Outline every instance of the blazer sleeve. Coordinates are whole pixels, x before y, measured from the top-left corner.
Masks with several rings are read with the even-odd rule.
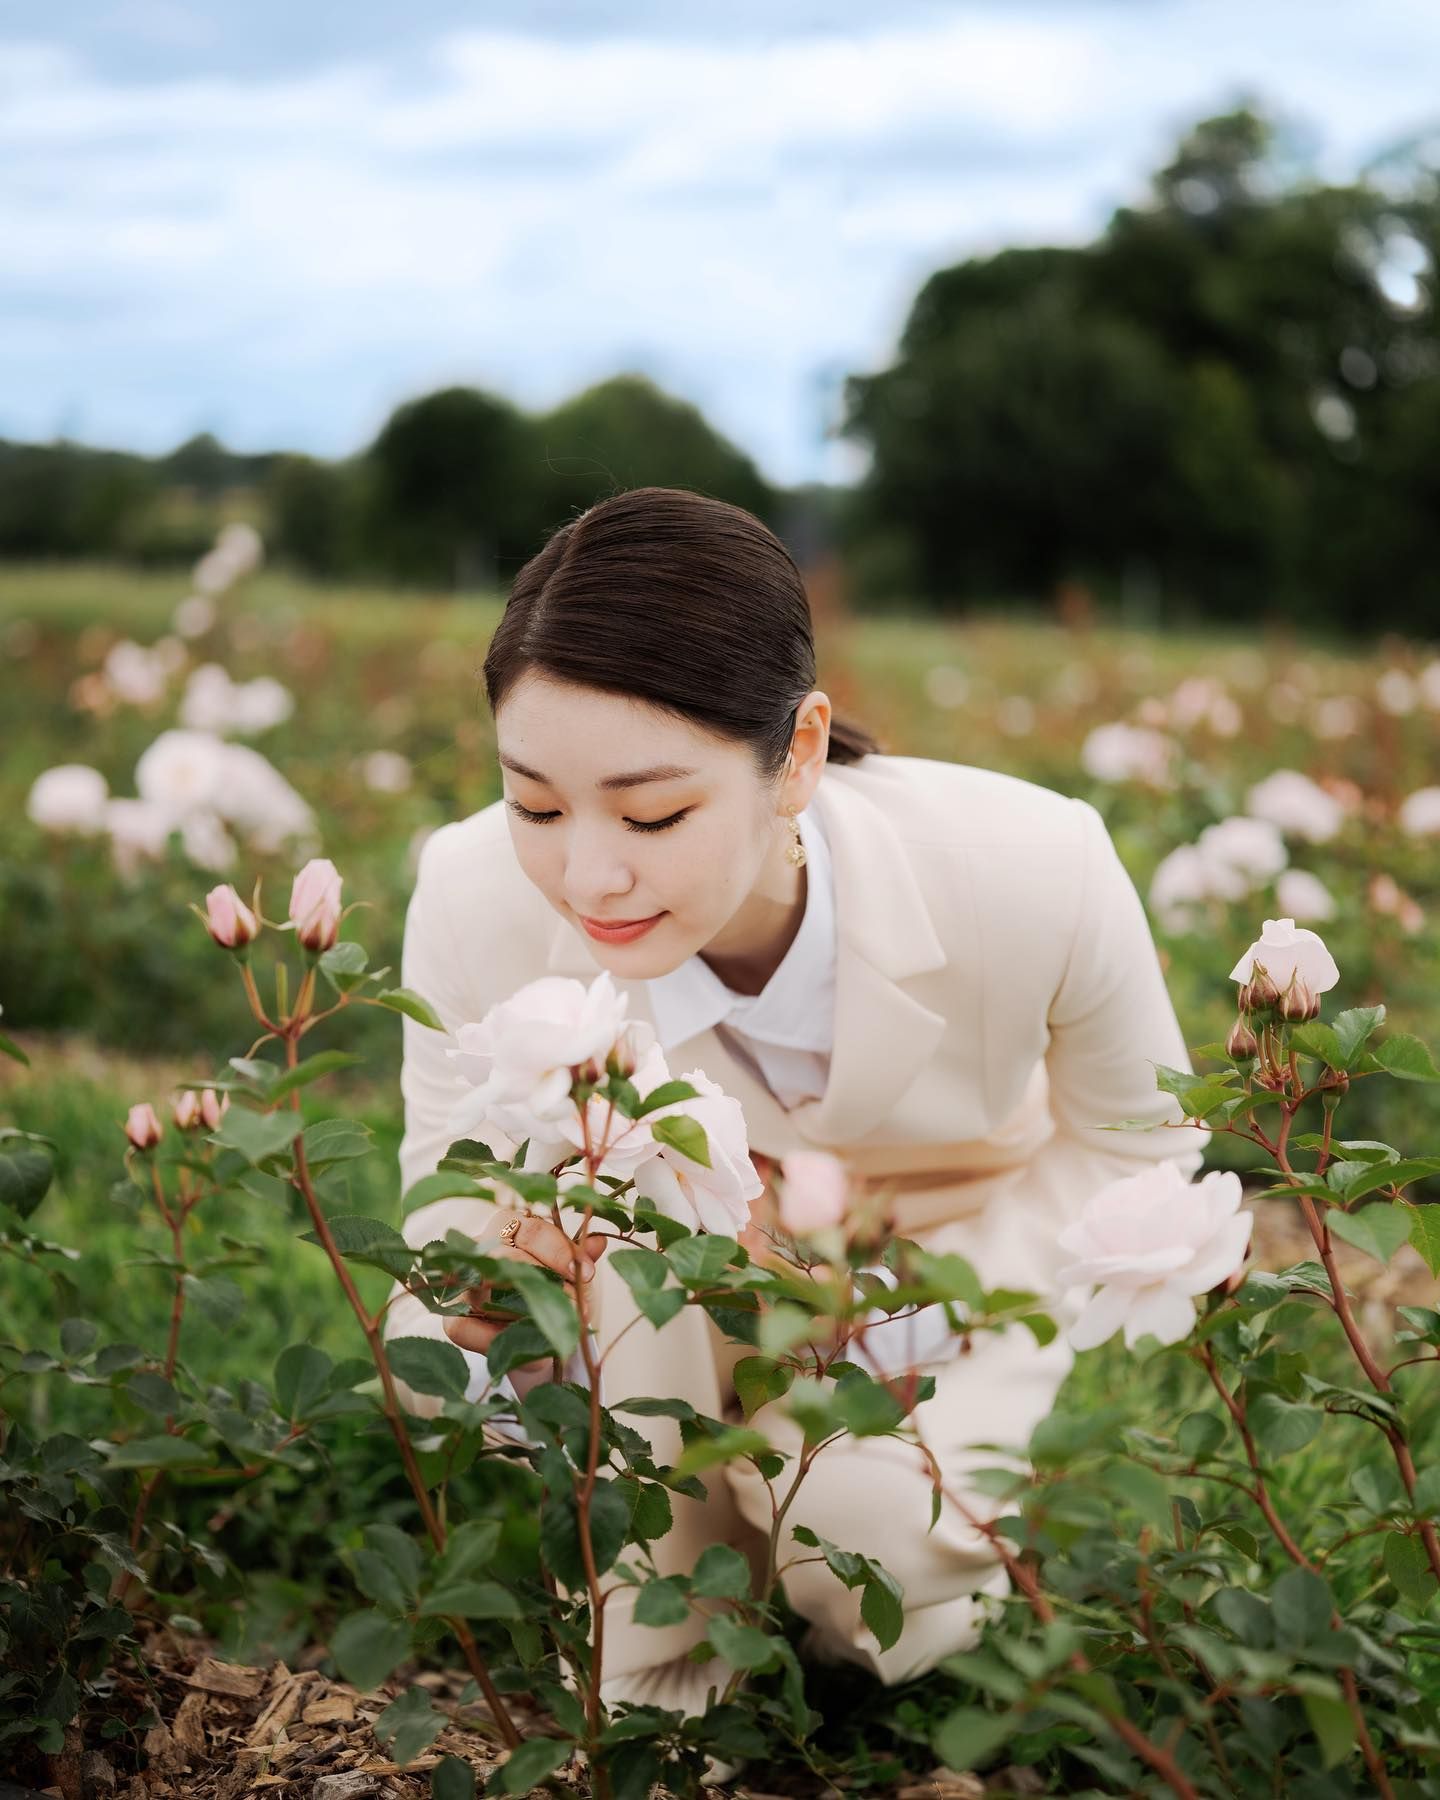
[[[422,846],[404,928],[401,980],[431,1004],[447,1028],[440,1033],[402,1014],[402,1063],[400,1081],[404,1110],[404,1129],[398,1155],[402,1194],[435,1169],[454,1138],[446,1120],[462,1087],[446,1049],[455,1047],[455,1033],[461,1024],[479,1019],[497,996],[467,992],[456,931],[448,908],[447,876],[450,826],[441,826]],[[412,1212],[400,1225],[406,1242],[417,1249],[455,1229],[478,1238],[494,1210],[491,1202],[471,1196],[437,1198]],[[424,1336],[450,1343],[440,1318],[396,1281],[382,1327],[382,1337]],[[439,1397],[421,1394],[397,1379],[397,1392],[408,1411],[421,1418],[436,1417],[443,1403]],[[471,1370],[466,1398],[478,1399],[491,1385],[484,1355],[461,1349]]]
[[[1080,815],[1080,852],[1073,932],[1059,981],[1048,1003],[1045,1063],[1054,1133],[983,1213],[975,1266],[990,1285],[1018,1285],[1041,1291],[1062,1325],[1072,1322],[1085,1298],[1080,1290],[1059,1290],[1054,1272],[1071,1258],[1058,1248],[1056,1237],[1098,1188],[1168,1158],[1191,1180],[1199,1173],[1211,1130],[1188,1124],[1176,1098],[1156,1088],[1155,1063],[1189,1071],[1193,1068],[1166,984],[1143,904],[1097,809],[1075,798]],[[1124,1120],[1152,1121],[1150,1129],[1107,1130],[1102,1127]]]

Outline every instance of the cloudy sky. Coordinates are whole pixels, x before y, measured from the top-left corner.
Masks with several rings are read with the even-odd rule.
[[[241,448],[296,447],[339,455],[367,441],[394,403],[442,382],[471,381],[538,409],[620,369],[640,370],[699,406],[776,481],[847,477],[856,455],[825,437],[842,373],[885,366],[917,285],[932,268],[1007,244],[1084,241],[1118,205],[1143,198],[1146,177],[1190,122],[1250,97],[1278,115],[1299,158],[1336,178],[1440,121],[1440,6],[1421,0],[1010,0],[968,5],[912,0],[730,0],[700,7],[683,0],[345,0],[63,0],[58,6],[0,0],[0,435],[164,449],[202,428]]]

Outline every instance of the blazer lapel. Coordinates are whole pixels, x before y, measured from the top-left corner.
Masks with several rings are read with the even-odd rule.
[[[944,967],[946,959],[900,837],[881,808],[844,779],[844,765],[829,766],[811,802],[818,807],[830,847],[835,886],[837,931],[834,1036],[827,1087],[821,1097],[784,1109],[756,1075],[730,1053],[714,1029],[696,1035],[666,1052],[673,1073],[699,1066],[741,1102],[752,1147],[777,1156],[793,1148],[842,1146],[858,1141],[880,1124],[938,1047],[948,1021],[905,990],[904,982]],[[591,980],[602,968],[567,921],[558,918],[549,949],[547,971]],[[651,1018],[643,980],[628,984],[632,1016]]]

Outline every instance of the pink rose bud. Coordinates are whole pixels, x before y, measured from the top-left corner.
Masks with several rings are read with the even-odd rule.
[[[201,1118],[205,1126],[212,1131],[217,1128],[221,1119],[230,1106],[230,1096],[228,1092],[218,1098],[215,1089],[206,1087],[199,1097]]]
[[[177,1128],[182,1131],[188,1131],[197,1127],[201,1121],[200,1095],[196,1090],[188,1089],[176,1096],[172,1106],[172,1117]]]
[[[131,1145],[138,1150],[145,1151],[153,1148],[161,1141],[162,1129],[154,1108],[149,1102],[135,1104],[129,1109],[124,1128]]]
[[[1297,971],[1279,1000],[1279,1016],[1288,1023],[1302,1023],[1317,1018],[1321,1010],[1321,1003],[1318,995]]]
[[[213,939],[223,947],[234,949],[248,944],[259,935],[259,926],[254,914],[240,899],[233,886],[226,884],[213,889],[206,895],[206,922]]]
[[[1253,1058],[1259,1055],[1259,1043],[1242,1016],[1236,1022],[1226,1040],[1226,1053],[1232,1058],[1239,1060]]]
[[[793,1152],[781,1158],[780,1219],[786,1230],[799,1237],[839,1225],[845,1217],[848,1207],[848,1176],[846,1166],[841,1159],[826,1152],[805,1150]]]
[[[337,942],[340,919],[342,878],[329,858],[310,859],[295,877],[290,902],[289,916],[295,927],[297,940],[305,949],[316,952],[327,950]]]

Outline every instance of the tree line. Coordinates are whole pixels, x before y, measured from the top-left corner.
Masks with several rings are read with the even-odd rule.
[[[0,445],[0,557],[96,555],[165,563],[197,555],[213,537],[217,507],[252,506],[275,556],[316,575],[470,587],[504,583],[554,526],[614,489],[648,483],[692,487],[744,505],[785,534],[820,521],[846,557],[861,602],[953,609],[1009,597],[1043,598],[1076,583],[1156,618],[1282,615],[1440,634],[1440,177],[1420,146],[1399,146],[1345,186],[1317,180],[1266,116],[1247,107],[1202,121],[1185,134],[1139,204],[1121,208],[1089,245],[1010,249],[937,271],[918,290],[889,368],[847,379],[837,431],[869,451],[869,472],[852,488],[785,493],[690,406],[636,375],[618,375],[539,415],[474,388],[452,387],[402,405],[360,454],[333,462],[292,454],[240,456],[203,437],[158,460],[70,445]]]

